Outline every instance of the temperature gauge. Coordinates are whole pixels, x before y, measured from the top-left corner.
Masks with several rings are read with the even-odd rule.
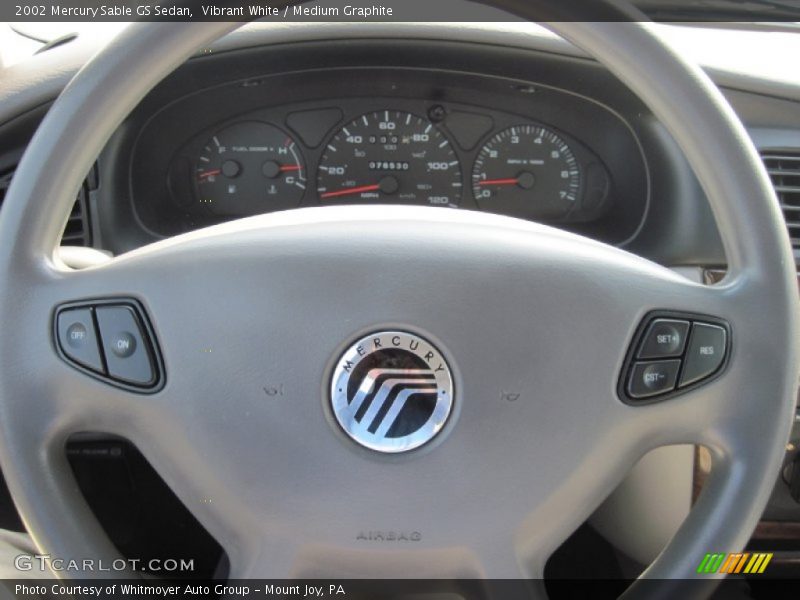
[[[194,177],[198,202],[214,214],[222,216],[245,216],[298,207],[306,187],[305,169],[295,141],[288,135],[277,127],[262,122],[243,122],[229,126],[215,134],[205,145],[195,163]]]

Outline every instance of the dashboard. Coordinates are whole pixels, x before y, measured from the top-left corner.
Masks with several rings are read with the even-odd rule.
[[[639,142],[627,122],[598,101],[556,87],[481,73],[453,72],[427,68],[344,66],[277,73],[227,82],[203,91],[183,95],[149,116],[132,145],[129,182],[133,208],[140,223],[156,236],[168,236],[236,218],[302,207],[341,204],[411,204],[481,211],[548,223],[577,230],[600,229],[618,243],[633,234],[644,216],[648,194],[647,168]]]

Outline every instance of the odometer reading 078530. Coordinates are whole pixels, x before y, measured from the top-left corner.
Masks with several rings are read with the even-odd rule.
[[[482,210],[524,217],[534,215],[538,218],[556,218],[565,216],[578,202],[581,186],[581,173],[579,164],[573,152],[565,141],[552,130],[537,125],[520,125],[503,130],[492,137],[481,149],[475,162],[472,175],[472,186],[476,201]]]
[[[437,128],[427,120],[407,112],[383,110],[361,116],[341,129],[328,143],[320,162],[317,185],[321,203],[348,203],[361,200],[376,202],[458,207],[461,196],[462,182],[460,164],[449,142]]]

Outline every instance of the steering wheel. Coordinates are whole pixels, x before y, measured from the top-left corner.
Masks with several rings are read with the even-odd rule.
[[[0,462],[19,511],[39,548],[54,557],[111,561],[120,557],[81,497],[65,457],[65,441],[76,431],[103,431],[130,439],[229,555],[232,578],[308,576],[542,577],[545,561],[647,451],[666,444],[704,444],[714,456],[713,473],[685,523],[643,577],[690,578],[705,553],[736,551],[745,546],[773,487],[794,412],[798,370],[797,283],[792,254],[771,184],[741,123],[706,74],[670,50],[648,23],[555,22],[545,24],[604,64],[644,101],[681,146],[709,198],[729,261],[727,275],[719,285],[704,286],[614,247],[538,224],[465,211],[416,207],[338,207],[299,210],[245,219],[148,245],[95,267],[74,271],[59,263],[55,250],[75,193],[112,132],[155,85],[198,50],[237,26],[230,23],[143,23],[131,25],[81,69],[48,112],[20,163],[0,218],[0,271],[7,273],[0,297],[6,327],[0,339]],[[703,316],[726,323],[728,359],[716,378],[654,403],[623,402],[618,385],[639,326],[655,309]],[[163,362],[163,386],[148,394],[108,383],[68,364],[57,351],[56,310],[75,301],[89,304],[110,300],[135,300]],[[416,394],[437,418],[420,444],[409,428],[389,452],[358,442],[381,435],[340,410],[332,396],[387,382],[376,378],[393,366],[416,383]],[[424,344],[425,353],[360,355],[376,336],[389,346],[395,335]],[[493,0],[489,3],[533,20],[533,6],[517,0]],[[374,359],[373,369],[341,373],[351,358],[353,365]],[[428,353],[448,367],[441,380]],[[285,393],[270,397],[263,389],[279,385]],[[514,403],[499,399],[503,391],[519,394]]]

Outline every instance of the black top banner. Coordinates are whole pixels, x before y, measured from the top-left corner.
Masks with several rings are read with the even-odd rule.
[[[477,0],[320,0],[304,2],[280,0],[87,0],[4,0],[0,5],[0,20],[8,22],[87,22],[174,21],[242,21],[262,20],[278,22],[498,22],[520,21],[515,15]],[[543,21],[609,21],[650,20],[666,22],[694,22],[783,23],[800,28],[800,0],[530,0],[540,13]]]

